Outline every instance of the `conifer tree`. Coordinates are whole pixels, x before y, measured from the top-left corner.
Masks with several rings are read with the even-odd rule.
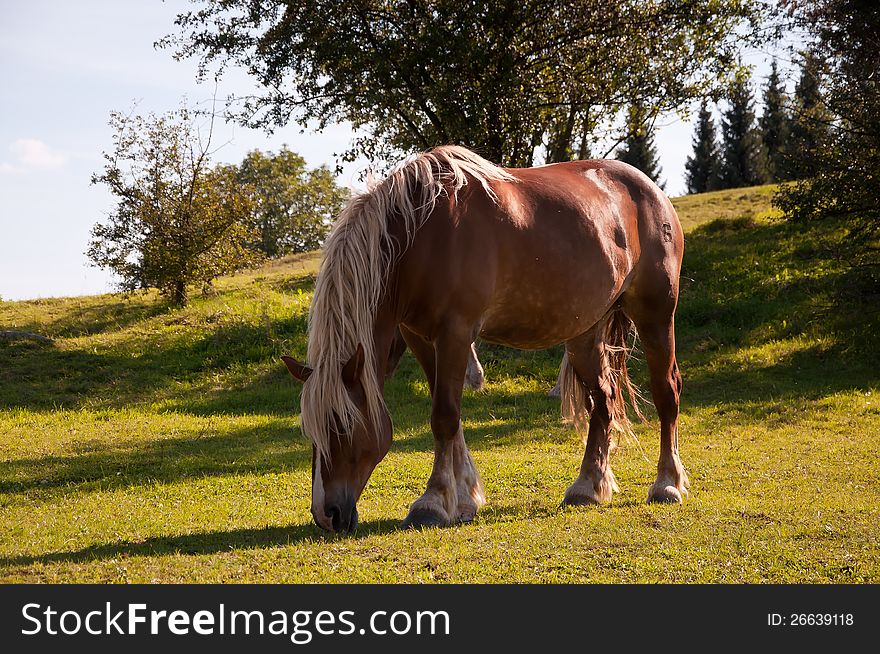
[[[765,156],[760,134],[755,125],[754,101],[752,91],[748,79],[743,78],[735,82],[727,99],[728,106],[722,117],[722,149],[721,188],[733,188],[758,185],[766,182],[765,167]]]
[[[719,185],[719,154],[714,121],[706,100],[704,99],[701,106],[693,139],[693,155],[688,158],[685,165],[686,169],[686,180],[688,193],[700,193],[716,189]]]
[[[814,54],[807,52],[803,57],[801,64],[801,73],[795,89],[791,112],[788,151],[785,162],[788,179],[803,179],[811,176],[817,173],[812,153],[820,149],[828,135],[828,127],[830,123],[830,114],[823,103],[821,86],[822,64]]]
[[[639,169],[662,188],[664,184],[659,181],[662,170],[660,166],[656,147],[654,143],[653,122],[647,108],[638,102],[633,102],[630,106],[627,113],[626,124],[627,135],[616,154],[616,158]]]
[[[763,96],[764,111],[760,121],[761,135],[766,154],[767,174],[768,181],[783,181],[786,177],[785,169],[783,160],[789,129],[788,123],[785,90],[781,82],[776,61],[771,64],[771,71],[767,79],[767,85],[764,89]]]

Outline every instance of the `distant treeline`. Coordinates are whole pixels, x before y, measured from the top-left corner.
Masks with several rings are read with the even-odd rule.
[[[829,115],[820,99],[821,63],[813,54],[806,54],[802,60],[799,77],[792,96],[787,93],[775,60],[762,88],[763,114],[756,118],[754,93],[749,78],[742,78],[734,83],[721,111],[720,140],[708,101],[703,100],[698,116],[693,139],[693,153],[686,162],[686,179],[688,192],[692,193],[800,179],[816,174],[810,154],[828,138]]]
[[[761,90],[762,116],[756,116],[753,84],[747,76],[741,76],[734,81],[717,108],[720,118],[720,135],[709,99],[702,100],[697,118],[693,140],[693,151],[686,161],[686,180],[688,193],[700,193],[708,191],[803,179],[816,174],[811,153],[828,140],[831,117],[821,98],[822,65],[814,55],[806,54],[802,59],[799,78],[791,95],[787,93],[775,60]],[[654,140],[653,120],[644,104],[630,104],[625,123],[625,138],[616,151],[616,157],[640,169],[661,185],[659,159]]]

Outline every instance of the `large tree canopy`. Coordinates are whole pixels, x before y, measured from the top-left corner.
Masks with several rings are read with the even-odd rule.
[[[844,235],[830,252],[855,264],[864,274],[861,280],[867,284],[862,294],[875,302],[880,292],[880,184],[880,84],[878,80],[878,62],[880,58],[880,7],[875,3],[852,0],[817,0],[811,3],[787,0],[785,4],[798,24],[812,36],[809,53],[805,58],[795,108],[801,131],[813,135],[807,138],[793,129],[796,152],[810,166],[796,171],[807,175],[797,183],[783,188],[776,200],[787,216],[796,220],[821,220],[842,226]],[[846,291],[851,294],[856,285],[852,283]]]
[[[640,101],[654,113],[681,108],[689,99],[717,91],[737,67],[736,53],[760,19],[761,5],[758,0],[502,0],[479,2],[456,0],[213,0],[206,0],[201,8],[177,16],[178,31],[159,42],[180,58],[198,57],[202,74],[232,66],[243,66],[262,89],[256,96],[231,101],[234,114],[245,124],[269,129],[292,121],[323,127],[332,122],[348,121],[365,132],[345,155],[384,159],[442,143],[463,143],[507,165],[530,165],[536,153],[554,161],[584,155],[596,127],[607,122],[630,102]]]

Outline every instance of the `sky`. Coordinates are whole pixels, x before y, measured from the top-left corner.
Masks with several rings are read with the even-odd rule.
[[[214,82],[196,84],[196,61],[175,61],[168,50],[155,50],[152,43],[174,30],[173,17],[190,6],[183,0],[78,0],[74,2],[39,0],[0,0],[0,299],[9,300],[82,295],[113,291],[113,275],[90,265],[85,254],[92,226],[111,211],[114,199],[104,187],[89,184],[91,175],[102,168],[102,152],[111,147],[110,111],[130,109],[137,102],[137,111],[161,113],[178,107],[184,96],[190,104],[205,106],[215,94]],[[251,149],[276,150],[284,143],[304,157],[310,166],[337,166],[335,154],[344,151],[354,136],[349,124],[335,125],[318,134],[293,125],[275,131],[272,135],[230,124],[215,125],[215,143],[223,143],[214,160],[236,164]],[[691,150],[692,123],[674,116],[663,116],[657,123],[656,141],[668,195],[684,194],[684,163]],[[223,77],[216,92],[218,98],[246,94],[254,87],[245,74],[235,71]],[[337,181],[344,186],[357,186],[359,173],[369,166],[367,160],[345,165]],[[746,59],[761,77],[768,71],[770,55],[751,52]]]

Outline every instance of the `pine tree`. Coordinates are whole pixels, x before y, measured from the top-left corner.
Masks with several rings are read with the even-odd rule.
[[[722,159],[721,184],[722,188],[733,188],[758,185],[766,181],[765,155],[760,133],[755,126],[754,99],[748,79],[740,79],[735,82],[727,99],[728,107],[722,116]]]
[[[704,99],[701,105],[693,141],[693,155],[688,158],[685,165],[688,193],[699,193],[713,190],[719,187],[719,171],[720,163],[714,122],[706,100]]]
[[[771,69],[763,95],[764,111],[760,121],[761,135],[766,154],[767,176],[768,181],[781,181],[787,178],[783,158],[789,131],[785,91],[781,83],[775,59],[771,64]]]
[[[802,59],[800,77],[796,86],[790,121],[790,134],[785,165],[788,179],[802,179],[813,176],[817,171],[813,162],[814,158],[811,154],[820,148],[828,136],[828,126],[830,122],[830,114],[823,103],[821,88],[822,64],[816,56],[807,52]]]
[[[630,105],[627,114],[626,125],[627,135],[616,154],[616,158],[639,169],[662,188],[665,184],[658,181],[662,170],[659,164],[658,154],[654,141],[653,127],[648,110],[644,105],[637,102]]]

